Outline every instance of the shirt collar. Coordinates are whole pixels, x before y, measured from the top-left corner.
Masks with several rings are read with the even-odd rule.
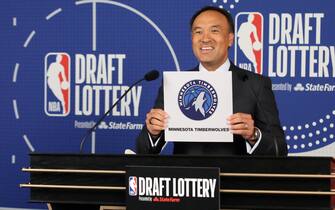
[[[229,70],[231,64],[228,58],[222,65],[215,70],[215,72],[224,72]],[[199,67],[199,71],[202,72],[208,71],[200,62]]]

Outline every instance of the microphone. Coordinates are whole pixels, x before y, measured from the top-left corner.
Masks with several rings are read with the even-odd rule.
[[[258,97],[255,92],[253,88],[249,85],[250,86],[249,90],[250,89],[253,96],[256,100],[256,103],[258,107],[259,107],[261,111],[259,112],[263,115],[266,125],[266,126],[265,130],[270,133],[272,132],[269,125],[270,121],[268,118],[268,117],[263,110],[264,110],[262,104],[260,102]],[[275,135],[273,135],[274,140],[273,143],[274,143],[275,155],[276,157],[280,156],[279,151],[279,149],[277,139]],[[239,75],[241,80],[244,82],[246,82],[249,78],[247,74],[243,74],[245,75]]]
[[[80,144],[80,153],[82,153],[84,143],[86,139],[96,128],[105,118],[111,111],[121,100],[121,99],[125,97],[130,90],[136,85],[144,80],[148,81],[152,81],[157,79],[159,76],[159,71],[155,70],[151,70],[144,75],[144,77],[140,79],[131,85],[128,89],[109,109],[94,125],[92,128],[90,128],[82,138]]]
[[[157,70],[153,70],[148,72],[147,72],[144,77],[145,80],[148,81],[156,80],[159,76],[159,72]]]

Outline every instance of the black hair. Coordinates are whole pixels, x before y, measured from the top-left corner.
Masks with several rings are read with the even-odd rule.
[[[234,33],[235,30],[234,23],[233,19],[230,13],[226,10],[225,9],[212,6],[206,6],[200,9],[201,10],[196,11],[190,20],[190,28],[192,31],[192,27],[195,20],[200,14],[206,11],[216,11],[220,13],[225,16],[228,22],[230,28],[230,32],[233,33]]]

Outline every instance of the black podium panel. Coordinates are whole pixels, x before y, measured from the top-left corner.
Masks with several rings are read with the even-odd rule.
[[[30,154],[31,164],[27,171],[30,172],[30,184],[23,187],[31,187],[31,202],[47,202],[51,203],[109,205],[126,206],[125,169],[127,165],[149,166],[220,167],[220,193],[221,209],[279,209],[331,210],[331,178],[330,180],[332,158],[312,157],[253,157],[249,156],[241,157],[209,156],[179,156],[135,155],[99,155],[55,154]]]

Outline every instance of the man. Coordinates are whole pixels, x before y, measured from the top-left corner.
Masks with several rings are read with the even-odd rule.
[[[287,146],[284,137],[284,133],[281,127],[274,97],[271,87],[271,83],[270,79],[236,67],[228,58],[228,49],[232,46],[234,38],[234,24],[231,15],[225,10],[214,7],[205,7],[194,14],[191,20],[192,46],[194,54],[201,64],[192,71],[232,71],[233,91],[233,114],[226,119],[222,119],[222,123],[228,123],[230,130],[234,135],[234,143],[218,143],[202,142],[198,143],[182,142],[174,142],[174,154],[211,155],[246,155],[250,154],[255,155],[287,155]],[[168,114],[163,109],[163,90],[161,86],[153,109],[146,115],[146,124],[137,139],[137,153],[142,154],[148,153],[155,154],[159,153],[165,144],[164,131],[168,123]]]

